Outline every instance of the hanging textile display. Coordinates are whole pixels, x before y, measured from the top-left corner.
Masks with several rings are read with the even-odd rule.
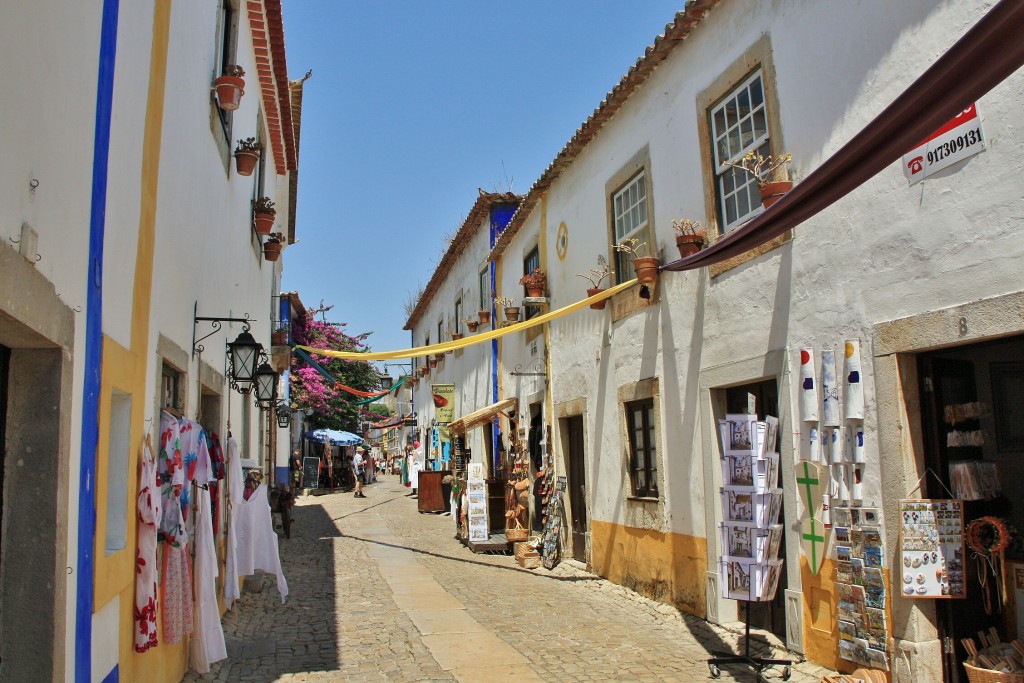
[[[200,674],[209,672],[211,663],[225,659],[227,655],[216,592],[216,579],[219,574],[216,548],[211,516],[210,491],[200,487],[197,491],[197,508],[196,512],[194,580],[195,584],[194,635],[191,641],[191,665]]]
[[[161,571],[161,603],[162,625],[165,644],[175,644],[181,641],[184,635],[193,632],[193,601],[188,553],[185,544],[180,545],[164,544],[164,553]]]
[[[253,574],[258,569],[275,575],[278,590],[283,604],[288,596],[288,584],[281,567],[278,546],[278,538],[273,528],[272,516],[266,484],[262,482],[249,498],[240,502],[232,501],[231,524],[235,532],[229,535],[225,587],[225,598],[239,599],[239,578]]]
[[[138,518],[135,599],[135,630],[134,647],[137,652],[142,653],[158,644],[157,627],[157,528],[161,517],[160,492],[157,483],[157,465],[152,452],[151,436],[147,434],[143,450],[137,505]]]

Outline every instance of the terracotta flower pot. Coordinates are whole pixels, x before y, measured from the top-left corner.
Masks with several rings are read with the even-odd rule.
[[[703,247],[705,238],[701,235],[681,234],[676,234],[676,244],[682,259],[693,255],[699,252]]]
[[[478,317],[480,324],[488,324],[490,321],[491,312],[487,309],[482,309],[478,311]]]
[[[645,285],[650,285],[655,283],[658,273],[659,259],[656,257],[638,257],[633,260],[633,266],[639,283]]]
[[[520,307],[505,307],[504,309],[506,320],[513,323],[518,322],[520,314]]]
[[[409,382],[412,387],[416,387],[419,383],[419,379],[417,378],[412,378]]]
[[[429,364],[431,368],[436,368],[438,361],[434,358],[429,359]]]
[[[453,333],[452,336],[452,340],[458,340],[462,339],[464,335],[461,333]]]
[[[228,110],[236,110],[239,108],[240,100],[244,92],[244,87],[245,83],[242,77],[230,75],[223,75],[214,80],[214,86],[216,90],[218,103],[221,109]]]
[[[466,323],[469,333],[476,333],[479,323],[480,322],[474,321],[467,321]]]
[[[263,248],[264,256],[267,261],[277,261],[280,255],[283,246],[281,242],[277,241],[268,241],[264,243]]]
[[[272,231],[276,216],[276,213],[255,213],[254,218],[255,228],[258,235],[269,235]]]
[[[785,194],[792,189],[793,185],[792,181],[777,182],[765,183],[759,186],[763,207],[768,208],[776,202]]]
[[[533,298],[540,298],[544,297],[544,288],[543,284],[538,286],[526,286],[527,296]]]
[[[429,372],[428,368],[424,367],[419,367],[418,369],[418,373],[421,377],[425,377],[428,373]]]
[[[286,331],[276,331],[272,333],[272,345],[277,346],[282,346],[287,345],[288,341],[288,335]]]
[[[607,299],[604,299],[598,302],[590,304],[590,308],[594,310],[604,310],[607,303]],[[588,288],[587,291],[588,298],[593,296],[599,293],[604,291],[604,288],[597,287],[599,288]]]
[[[249,151],[238,151],[234,153],[236,165],[236,172],[242,176],[251,176],[261,155],[257,152]]]

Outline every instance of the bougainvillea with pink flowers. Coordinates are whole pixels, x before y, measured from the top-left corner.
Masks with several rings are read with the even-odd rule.
[[[294,355],[291,362],[291,402],[297,409],[313,412],[310,421],[314,427],[356,431],[360,406],[353,404],[361,398],[335,388],[329,380],[299,357]],[[322,306],[308,310],[304,316],[297,316],[292,322],[292,335],[296,344],[317,348],[341,351],[370,351],[365,342],[370,333],[350,335],[345,332],[346,323],[338,323],[316,318],[319,314],[324,319],[333,306]],[[321,356],[313,353],[314,360],[340,383],[352,388],[364,391],[380,390],[380,374],[370,363]]]

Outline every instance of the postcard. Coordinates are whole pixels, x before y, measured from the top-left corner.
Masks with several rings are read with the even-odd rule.
[[[852,558],[851,554],[851,550],[849,546],[844,546],[836,545],[836,554],[838,562],[850,562]]]
[[[866,567],[882,567],[883,565],[882,548],[879,546],[864,546],[864,559]]]
[[[857,637],[857,630],[855,624],[849,621],[839,620],[838,622],[840,637],[840,639],[851,642]]]
[[[867,587],[879,589],[884,589],[882,570],[877,567],[871,567],[869,566],[864,569],[863,575],[864,579],[864,585]]]
[[[881,630],[886,630],[886,617],[884,609],[866,608],[865,612],[868,620],[868,626],[870,629]]]
[[[851,584],[853,581],[853,571],[851,562],[847,561],[837,561],[836,578],[836,582]]]
[[[834,526],[833,531],[836,544],[842,544],[848,546],[850,543],[850,529],[847,527]]]
[[[878,508],[861,508],[861,523],[866,526],[871,526],[880,527],[880,516]]]
[[[864,558],[864,543],[863,532],[858,529],[852,529],[850,533],[851,539],[851,555],[854,557]]]
[[[885,589],[871,586],[865,586],[865,606],[878,609],[885,609]]]
[[[850,528],[850,509],[846,507],[837,507],[833,506],[831,510],[833,525],[837,527],[843,527]]]

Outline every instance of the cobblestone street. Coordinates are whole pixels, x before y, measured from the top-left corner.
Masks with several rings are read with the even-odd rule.
[[[367,498],[358,500],[348,493],[303,497],[295,507],[291,539],[281,540],[282,561],[290,589],[289,602],[282,606],[271,577],[264,576],[258,592],[247,591],[223,619],[230,657],[201,677],[190,671],[185,681],[531,681],[711,681],[705,661],[710,651],[734,648],[740,630],[715,627],[589,574],[565,561],[553,570],[521,570],[511,556],[475,555],[455,540],[452,517],[417,513],[416,502],[392,475],[366,489]],[[794,665],[791,681],[817,683],[824,670],[805,662]],[[723,670],[721,680],[754,681],[753,673],[739,667]],[[772,669],[766,678],[776,681],[782,672]]]

